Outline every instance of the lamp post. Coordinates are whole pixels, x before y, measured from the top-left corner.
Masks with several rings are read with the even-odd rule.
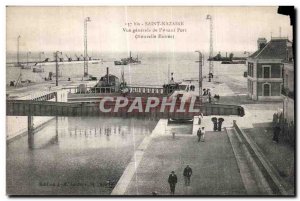
[[[213,19],[211,15],[207,15],[207,18],[206,19],[210,21],[210,45],[209,60],[209,78],[208,82],[211,82],[211,80],[213,77],[214,72],[213,67],[214,69],[213,64]]]
[[[199,53],[199,61],[195,61],[198,62],[199,62],[199,100],[203,99],[202,98],[202,78],[203,80],[202,75],[202,62],[203,56],[201,52],[199,51],[195,51],[195,52]]]
[[[56,64],[56,86],[58,86],[58,78],[59,70],[59,66],[58,61],[59,63],[59,58],[58,54],[62,54],[62,52],[56,51],[54,54],[54,56]]]
[[[20,54],[19,56],[20,52],[19,54],[20,39],[21,38],[20,34],[17,38],[17,65],[20,66]]]
[[[29,54],[31,54],[30,50],[28,53],[27,51],[27,68],[29,65]]]
[[[88,76],[88,64],[87,55],[88,57],[87,52],[87,23],[91,21],[90,18],[91,17],[86,17],[84,20],[84,77]]]

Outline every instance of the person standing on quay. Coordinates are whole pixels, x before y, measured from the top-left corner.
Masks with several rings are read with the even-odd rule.
[[[198,142],[200,142],[202,133],[201,134],[201,129],[200,126],[197,132],[198,140]]]
[[[279,141],[279,136],[281,129],[279,125],[277,124],[274,129],[273,138],[273,142],[278,143]]]
[[[177,177],[174,171],[173,170],[169,176],[168,181],[168,182],[170,186],[170,191],[172,192],[170,192],[173,196],[175,193],[175,188],[177,181]]]
[[[184,170],[183,175],[185,180],[185,184],[186,186],[190,186],[190,178],[192,174],[192,170],[189,166],[188,164]]]
[[[201,142],[204,142],[205,140],[205,127],[202,127],[201,132]]]
[[[198,117],[198,125],[200,125],[202,121],[203,115],[201,112]]]

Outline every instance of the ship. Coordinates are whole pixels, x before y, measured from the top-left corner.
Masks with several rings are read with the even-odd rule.
[[[138,58],[138,54],[136,58],[134,58],[131,56],[131,52],[130,51],[130,56],[127,58],[122,58],[122,59],[118,61],[114,61],[114,64],[117,65],[121,65],[136,64],[141,64],[141,62]]]
[[[34,67],[33,70],[34,73],[39,73],[44,72],[44,68],[38,67]]]

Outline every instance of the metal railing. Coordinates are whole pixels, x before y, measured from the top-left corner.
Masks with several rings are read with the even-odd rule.
[[[77,87],[69,87],[65,88],[62,88],[68,91],[69,93],[74,94],[90,94],[109,93],[113,93],[122,92],[116,87],[87,87],[83,88]],[[161,87],[139,87],[133,86],[135,87],[128,86],[127,88],[129,89],[129,93],[149,94],[169,94],[170,91],[165,89]]]
[[[116,89],[116,87],[87,87],[83,88],[79,87],[69,87],[65,88],[62,88],[68,91],[69,93],[76,94],[89,94],[106,93],[110,93],[119,92]]]

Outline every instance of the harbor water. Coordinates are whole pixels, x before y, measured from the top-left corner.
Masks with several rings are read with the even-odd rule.
[[[65,194],[98,195],[107,195],[111,193],[112,189],[121,176],[124,170],[132,157],[134,152],[145,136],[149,135],[154,128],[157,122],[150,120],[112,118],[68,117],[58,117],[50,122],[43,128],[34,135],[34,140],[28,143],[27,135],[21,138],[12,142],[7,145],[7,192],[10,194],[34,194],[38,195],[45,194],[54,194],[61,195]]]
[[[139,60],[141,60],[141,64],[122,65],[114,66],[114,60],[119,60],[122,58],[128,57],[128,53],[115,53],[105,52],[103,53],[94,53],[93,56],[103,60],[103,62],[99,61],[97,63],[93,62],[89,62],[89,74],[98,78],[98,79],[106,73],[106,67],[109,67],[110,74],[113,74],[120,78],[121,76],[121,71],[124,69],[125,79],[128,84],[137,85],[153,85],[160,86],[163,84],[168,82],[168,72],[173,72],[175,81],[179,81],[183,79],[198,78],[199,68],[199,63],[195,62],[199,59],[198,53],[192,52],[150,52],[143,52],[139,53]],[[34,73],[29,69],[22,69],[15,67],[7,66],[6,71],[6,84],[13,80],[17,80],[21,72],[23,81],[24,80],[28,79],[34,82],[44,82],[44,78],[49,76],[49,72],[55,72],[55,63],[43,65],[44,72],[40,73]],[[246,64],[221,64],[221,62],[214,62],[214,73],[216,76],[221,75],[233,75],[236,77],[242,77],[245,70],[246,72]],[[65,61],[65,62],[60,63],[59,68],[62,79],[73,78],[83,78],[83,62],[79,63],[74,63]],[[209,71],[208,67],[207,54],[204,54],[204,58],[205,62],[203,68],[203,75],[207,76]],[[15,54],[7,54],[7,62],[16,62]],[[38,61],[38,53],[33,53],[29,60]],[[26,54],[23,53],[20,60],[26,63]],[[53,58],[53,53],[45,53],[45,57]],[[241,53],[235,53],[235,56],[246,56]],[[76,53],[70,54],[68,55],[73,55]],[[134,53],[132,56],[136,56]]]

